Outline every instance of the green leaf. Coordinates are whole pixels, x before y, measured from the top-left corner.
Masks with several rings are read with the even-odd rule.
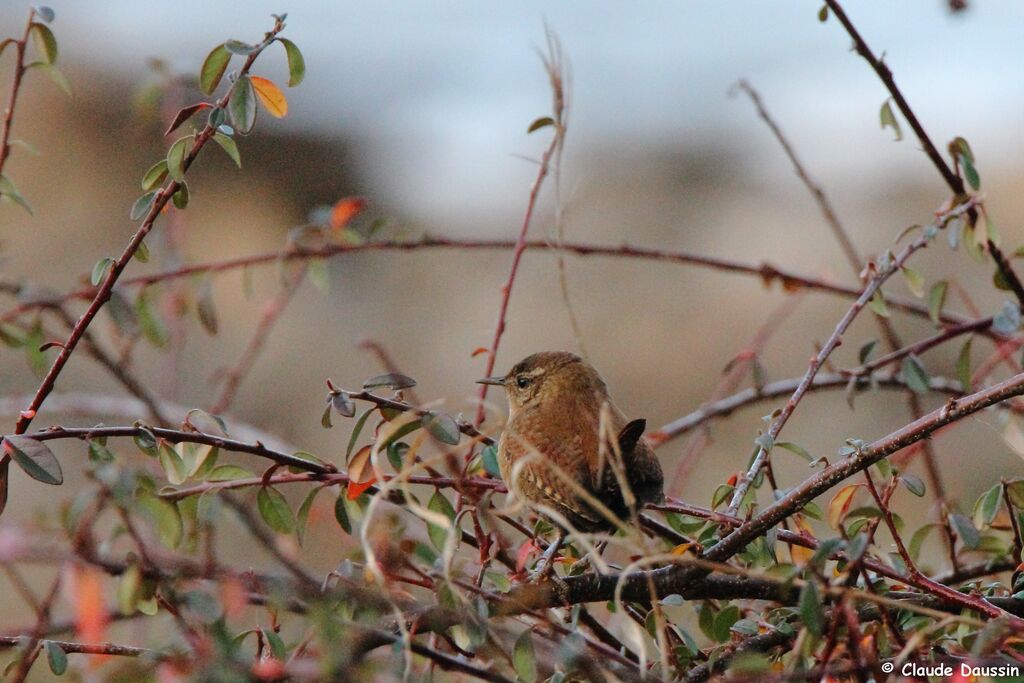
[[[206,58],[201,68],[199,80],[201,91],[208,95],[212,94],[220,82],[228,66],[231,56],[231,52],[222,44],[214,48]]]
[[[373,377],[363,382],[363,389],[370,389],[382,387],[388,387],[397,390],[414,387],[417,383],[413,378],[397,373],[390,373]]]
[[[189,148],[189,144],[192,139],[191,134],[180,138],[173,143],[169,149],[167,155],[167,161],[168,173],[173,180],[180,182],[184,180],[185,172],[185,161]]]
[[[802,588],[799,596],[798,607],[802,623],[813,636],[822,636],[824,629],[824,615],[817,587],[813,581],[808,581]]]
[[[527,132],[529,134],[548,126],[552,126],[556,123],[553,118],[549,116],[545,116],[535,119],[529,126]]]
[[[148,215],[153,205],[155,199],[157,195],[157,191],[151,191],[144,194],[135,201],[130,211],[130,220],[139,220]]]
[[[61,676],[66,672],[68,663],[67,655],[61,647],[55,642],[47,640],[42,642],[46,652],[48,664],[53,674],[57,676]]]
[[[22,435],[10,435],[3,438],[3,449],[5,454],[10,456],[28,476],[40,482],[52,485],[60,485],[64,482],[60,465],[53,453],[44,443]]]
[[[933,284],[929,291],[928,300],[929,315],[932,321],[936,324],[940,324],[942,311],[944,305],[948,287],[947,281],[940,281]]]
[[[345,458],[346,463],[349,460],[363,428],[369,416],[374,411],[373,407],[364,412],[356,422],[349,439],[346,451]]]
[[[114,258],[106,257],[99,260],[94,266],[91,273],[90,282],[94,287],[99,285],[104,279],[108,270],[115,262]]]
[[[883,104],[880,110],[880,122],[883,129],[887,127],[892,128],[895,135],[894,141],[898,141],[902,140],[902,132],[899,123],[896,118],[892,109],[890,100],[887,99]]]
[[[46,63],[41,61],[37,61],[28,65],[26,69],[34,69],[41,71],[49,77],[51,81],[55,84],[68,96],[72,96],[72,90],[69,82],[63,74],[55,65]]]
[[[323,487],[314,487],[307,495],[300,506],[297,516],[297,522],[296,529],[298,541],[300,545],[304,542],[304,538],[309,514],[317,494],[321,491]]]
[[[961,153],[958,157],[959,163],[963,171],[964,176],[971,188],[976,191],[980,189],[980,177],[975,167],[971,158]]]
[[[864,364],[868,361],[872,354],[872,353],[876,346],[878,341],[877,339],[871,339],[863,344],[860,348],[858,353],[858,357],[860,364]]]
[[[241,41],[232,39],[225,42],[224,47],[233,54],[247,56],[256,52],[259,50],[259,46],[250,45]]]
[[[273,657],[281,661],[285,660],[287,656],[287,651],[283,641],[277,633],[271,630],[260,628],[265,641],[266,642]]]
[[[904,358],[901,367],[903,378],[909,388],[916,393],[921,394],[927,394],[930,390],[930,378],[919,358],[913,354],[911,354]]]
[[[200,290],[197,302],[197,313],[200,323],[207,332],[212,335],[216,335],[218,331],[218,319],[212,293],[212,287],[208,279]]]
[[[207,481],[216,482],[255,478],[255,474],[248,470],[239,466],[230,464],[219,465],[213,469],[207,477]]]
[[[981,539],[981,535],[970,519],[960,513],[951,513],[948,518],[953,528],[967,549],[975,549],[980,545]]]
[[[34,44],[43,62],[49,65],[56,63],[58,56],[58,47],[56,39],[52,31],[44,24],[33,22],[31,26],[31,32]]]
[[[927,524],[916,530],[911,539],[908,548],[911,558],[916,562],[920,554],[921,548],[927,536],[932,529],[938,527],[938,524]]]
[[[724,642],[730,638],[730,630],[735,623],[740,619],[741,614],[737,605],[729,605],[721,610],[715,617],[711,630],[717,642]]]
[[[422,416],[421,421],[422,426],[436,439],[442,443],[450,445],[456,445],[460,442],[461,434],[458,425],[452,417],[444,413],[429,411]]]
[[[961,348],[957,358],[956,367],[957,377],[961,384],[961,392],[968,393],[972,390],[971,373],[971,349],[972,337],[969,337]]]
[[[982,527],[989,526],[994,519],[997,513],[1001,502],[1002,483],[995,485],[979,497],[974,505],[973,515],[976,526]]]
[[[884,318],[888,318],[890,314],[880,288],[878,289],[869,301],[868,304],[872,311]]]
[[[289,74],[288,86],[293,87],[298,85],[303,81],[305,74],[305,63],[303,55],[297,46],[290,40],[283,38],[278,38],[277,41],[282,44],[286,52]]]
[[[149,168],[143,176],[141,184],[144,191],[149,191],[154,189],[161,185],[168,173],[168,164],[166,158],[159,161]]]
[[[31,215],[34,213],[32,207],[24,198],[17,189],[15,185],[6,176],[0,175],[0,195],[7,198],[22,207]]]
[[[497,460],[498,450],[497,444],[492,444],[482,449],[481,458],[485,471],[493,477],[501,477],[500,468]]]
[[[138,494],[137,498],[142,507],[153,516],[161,542],[167,547],[173,549],[177,547],[181,540],[183,533],[183,524],[180,512],[177,506],[142,489]]]
[[[344,531],[350,535],[352,534],[352,525],[347,511],[344,491],[336,499],[334,508],[335,518],[338,523]]]
[[[167,479],[169,483],[176,486],[184,483],[187,477],[187,470],[184,462],[177,452],[168,443],[162,443],[159,448],[158,453],[158,459]]]
[[[163,348],[167,343],[167,334],[163,323],[153,310],[149,300],[149,290],[142,290],[136,300],[135,310],[139,325],[146,339],[157,348]]]
[[[187,208],[190,199],[188,184],[184,181],[180,181],[178,188],[172,196],[172,201],[175,207],[180,210],[183,210]]]
[[[236,142],[230,137],[222,133],[218,132],[214,134],[213,139],[228,155],[236,164],[240,169],[242,165],[239,152]]]
[[[255,124],[257,112],[255,91],[248,76],[242,75],[235,84],[228,106],[228,111],[233,126],[239,133],[246,134],[252,130]]]
[[[923,297],[924,293],[925,279],[923,275],[914,269],[905,266],[901,268],[901,272],[911,292],[915,297],[919,298]]]
[[[133,256],[133,258],[141,263],[148,263],[150,259],[150,252],[145,240],[139,242],[138,247]]]
[[[799,456],[809,462],[813,462],[814,458],[806,449],[796,444],[789,442],[778,442],[774,445],[789,451]]]
[[[289,534],[295,529],[295,521],[292,511],[285,497],[273,487],[266,486],[259,489],[257,496],[257,506],[264,521],[275,531],[282,534]]]
[[[530,629],[526,629],[516,640],[513,651],[513,667],[519,679],[526,683],[536,683],[538,676],[537,666],[532,639],[532,634]]]
[[[829,9],[827,4],[822,6],[819,10],[817,15],[819,22],[824,23],[827,21],[829,13]]]
[[[435,491],[428,503],[428,509],[445,515],[450,521],[454,522],[455,512],[451,504],[443,494],[439,491]],[[448,536],[449,530],[428,522],[428,534],[433,545],[439,550],[443,550]]]
[[[903,473],[899,478],[900,482],[914,495],[918,497],[922,497],[926,494],[926,489],[925,485],[921,479],[915,475],[907,473]]]

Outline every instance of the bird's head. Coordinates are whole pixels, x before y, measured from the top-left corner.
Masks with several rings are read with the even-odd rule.
[[[505,375],[480,379],[479,383],[501,386],[505,389],[511,413],[524,406],[539,404],[573,394],[583,396],[594,395],[597,400],[606,396],[605,384],[594,368],[574,354],[567,352],[540,352],[529,356],[518,363]]]

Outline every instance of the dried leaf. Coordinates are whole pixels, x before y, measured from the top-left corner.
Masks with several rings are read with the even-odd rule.
[[[855,494],[860,486],[859,484],[846,485],[838,491],[829,503],[827,516],[829,525],[834,529],[839,530],[843,520],[849,510]]]
[[[261,77],[253,76],[249,78],[259,100],[271,115],[277,118],[281,118],[287,115],[288,106],[286,98],[281,90],[272,81]]]

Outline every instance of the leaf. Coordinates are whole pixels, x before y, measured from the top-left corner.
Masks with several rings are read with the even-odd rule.
[[[47,640],[42,643],[46,652],[48,664],[53,674],[57,676],[63,675],[67,669],[68,661],[66,653],[56,642]]]
[[[133,205],[130,211],[130,220],[139,220],[148,215],[151,208],[157,195],[157,191],[150,191],[138,198]]]
[[[178,453],[166,443],[162,443],[158,451],[158,459],[163,470],[170,484],[177,486],[183,483],[187,477],[187,470],[184,462]]]
[[[960,513],[951,513],[948,518],[950,523],[965,546],[969,549],[976,549],[980,544],[982,537],[969,518]]]
[[[407,376],[396,373],[389,373],[371,378],[363,382],[363,389],[369,389],[383,387],[389,387],[397,390],[414,387],[417,384],[415,380]]]
[[[222,133],[218,132],[214,134],[213,139],[228,155],[236,164],[240,169],[242,165],[239,152],[236,142],[230,137]]]
[[[900,269],[909,289],[914,296],[918,298],[923,297],[924,293],[925,279],[923,275],[914,269],[905,266]]]
[[[948,286],[947,281],[939,281],[932,285],[929,291],[928,302],[929,315],[932,321],[936,324],[940,324],[942,311],[945,302]]]
[[[347,493],[349,500],[353,500],[377,480],[371,460],[372,450],[371,445],[366,445],[356,452],[348,463],[348,472],[350,480]]]
[[[34,213],[32,207],[24,198],[17,189],[15,185],[6,176],[0,175],[0,196],[6,197],[19,205],[23,208],[31,215]]]
[[[173,549],[177,547],[181,540],[183,533],[183,524],[180,512],[176,505],[143,490],[137,496],[140,504],[152,515],[157,526],[157,531],[162,543],[169,548]]]
[[[930,531],[940,525],[936,524],[926,524],[917,530],[913,535],[908,546],[908,550],[912,560],[917,561],[920,554],[921,547]]]
[[[356,422],[351,433],[346,451],[345,458],[346,462],[348,461],[357,442],[360,434],[369,416],[373,411],[375,409],[371,408],[364,412]]]
[[[819,22],[824,23],[827,21],[829,13],[829,9],[827,4],[822,6],[819,10],[817,15]]]
[[[40,482],[52,485],[60,485],[64,482],[60,465],[53,453],[44,443],[28,437],[19,435],[11,435],[3,438],[3,449],[5,454],[11,457],[28,476]]]
[[[90,282],[94,287],[99,285],[105,277],[106,273],[115,262],[114,258],[106,257],[99,260],[94,266],[91,273]]]
[[[253,75],[250,79],[252,86],[259,100],[271,115],[277,118],[282,118],[287,115],[288,107],[286,98],[281,90],[271,80]]]
[[[298,541],[300,545],[303,543],[309,515],[311,509],[317,494],[321,491],[323,487],[314,487],[307,495],[300,506],[297,517],[297,522],[296,529]]]
[[[834,529],[839,530],[843,519],[850,508],[854,495],[857,491],[860,485],[854,484],[845,486],[837,492],[828,505],[828,524]]]
[[[213,299],[211,282],[207,280],[202,287],[197,302],[197,313],[200,323],[207,332],[212,335],[216,335],[218,331],[218,320],[215,305]]]
[[[32,8],[35,14],[42,20],[47,23],[52,23],[55,18],[55,13],[53,9],[47,6],[37,5]]]
[[[71,96],[72,94],[70,83],[60,70],[56,66],[41,61],[37,61],[28,65],[25,69],[35,68],[36,70],[41,71],[49,77],[51,81],[57,85],[66,95]]]
[[[778,442],[774,445],[789,451],[799,456],[809,462],[813,462],[814,458],[806,449],[796,444],[789,442]]]
[[[143,191],[150,191],[161,185],[163,181],[166,177],[168,172],[168,166],[166,158],[160,160],[148,169],[142,179],[141,184]]]
[[[978,498],[975,504],[973,512],[974,521],[976,525],[982,527],[989,526],[995,518],[1001,502],[1002,484],[1000,483],[992,487]]]
[[[452,417],[444,413],[429,411],[422,416],[421,421],[422,426],[436,439],[442,443],[450,445],[456,445],[460,442],[461,434],[458,425]]]
[[[971,373],[971,348],[972,338],[968,338],[961,348],[957,358],[956,367],[957,377],[961,384],[961,392],[968,393],[972,390]]]
[[[200,111],[207,108],[212,108],[212,105],[206,102],[201,102],[181,108],[177,113],[168,128],[165,130],[164,135],[168,136],[195,114]]]
[[[858,354],[858,358],[861,365],[865,364],[869,359],[878,341],[877,339],[871,339],[863,344],[860,348]]]
[[[255,124],[257,111],[256,106],[256,98],[253,86],[248,76],[242,74],[236,82],[228,104],[228,111],[233,126],[239,133],[246,134],[252,130]]]
[[[259,46],[250,45],[241,41],[231,39],[225,42],[223,47],[232,53],[245,56],[255,53],[259,50]]]
[[[894,141],[898,141],[902,140],[902,133],[899,122],[897,120],[892,109],[890,100],[887,99],[883,104],[880,110],[880,123],[883,130],[887,127],[892,128],[895,135]]]
[[[915,354],[911,354],[904,358],[901,367],[902,376],[908,387],[917,394],[925,394],[929,392],[931,387],[930,378],[919,358]]]
[[[993,318],[992,329],[1001,334],[1008,336],[1013,334],[1020,328],[1021,322],[1021,315],[1020,310],[1017,305],[1009,301],[1004,301],[1003,307]]]
[[[721,610],[715,617],[711,629],[714,639],[718,642],[724,642],[730,638],[730,630],[734,624],[738,621],[741,615],[738,605],[729,605]]]
[[[56,39],[52,31],[44,24],[33,22],[31,26],[31,31],[34,44],[43,62],[49,65],[56,63],[58,56],[58,47]]]
[[[351,522],[349,518],[345,502],[345,495],[339,495],[335,502],[334,511],[336,520],[343,530],[350,535],[352,534],[352,529]]]
[[[536,683],[538,676],[537,666],[532,639],[532,634],[530,629],[526,629],[516,640],[513,651],[513,666],[518,678],[526,683]]]
[[[961,153],[957,158],[960,165],[963,171],[964,176],[971,188],[976,191],[980,189],[980,177],[975,167],[971,158]]]
[[[802,623],[813,636],[822,636],[824,628],[824,614],[817,586],[813,581],[807,581],[801,589],[798,601],[798,608]]]
[[[443,494],[439,491],[435,491],[428,503],[428,509],[445,515],[450,521],[454,522],[455,512],[451,504]],[[439,550],[443,550],[448,536],[449,530],[428,522],[428,534],[432,544]]]
[[[231,52],[222,44],[214,48],[205,59],[200,71],[199,81],[202,92],[208,95],[212,94],[220,82],[228,66],[231,56]]]
[[[213,469],[207,477],[207,481],[216,482],[255,478],[256,475],[250,471],[237,465],[228,464],[219,465]]]
[[[912,494],[918,497],[923,497],[927,491],[924,483],[920,478],[912,474],[906,473],[899,476],[899,480]]]
[[[175,192],[172,197],[172,201],[175,207],[180,210],[183,210],[187,208],[189,201],[189,191],[187,183],[184,181],[180,181],[178,189]]]
[[[484,448],[481,454],[481,458],[485,471],[490,475],[497,478],[501,477],[500,468],[497,461],[498,447],[495,443]]]
[[[257,506],[263,520],[275,531],[282,534],[289,534],[295,529],[295,522],[292,511],[285,497],[277,490],[269,486],[260,487],[257,497]]]
[[[986,213],[985,217],[986,237],[988,241],[998,246],[1001,244],[1001,237],[998,229],[991,217]]]
[[[142,290],[136,300],[135,311],[141,329],[147,340],[157,348],[163,348],[167,342],[167,334],[164,325],[152,308],[149,301],[149,290]]]
[[[1017,508],[1024,508],[1024,479],[1015,479],[1007,482],[1007,495],[1011,503]]]
[[[283,38],[277,38],[277,41],[282,44],[286,52],[289,74],[288,86],[293,87],[298,85],[303,81],[305,74],[305,63],[303,55],[297,46],[290,40]]]
[[[270,652],[274,658],[284,662],[287,655],[287,651],[283,641],[277,633],[271,630],[260,628],[261,632],[266,643],[268,644]]]
[[[886,318],[890,316],[885,300],[880,289],[878,289],[869,301],[868,304],[872,311],[881,317]]]
[[[527,132],[529,134],[548,126],[552,126],[556,123],[553,118],[549,116],[545,116],[535,119],[529,126]]]
[[[332,230],[338,231],[346,226],[360,213],[364,210],[367,205],[367,200],[361,197],[347,197],[336,202],[331,209],[329,220],[329,224]],[[411,386],[415,386],[415,381],[398,374],[392,373],[393,374],[380,376],[387,377],[389,376],[400,377],[413,382]],[[405,388],[396,386],[396,389]]]
[[[189,150],[189,143],[193,136],[189,135],[180,138],[173,143],[169,149],[167,155],[167,159],[168,173],[173,180],[180,182],[184,180],[185,170],[185,160]]]
[[[350,398],[347,392],[341,391],[330,395],[330,404],[332,408],[344,417],[349,418],[354,416],[356,411],[355,405]]]

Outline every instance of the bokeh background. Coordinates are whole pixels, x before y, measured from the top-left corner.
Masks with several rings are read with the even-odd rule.
[[[539,55],[547,27],[559,37],[571,67],[569,132],[560,177],[567,239],[694,250],[856,282],[809,194],[747,99],[727,94],[741,76],[754,84],[865,254],[879,254],[908,225],[927,222],[948,192],[914,139],[898,141],[878,124],[885,91],[834,20],[819,24],[816,3],[764,1],[725,5],[692,2],[340,3],[318,1],[264,2],[91,3],[54,0],[61,67],[73,85],[70,99],[41,76],[30,77],[19,101],[14,135],[36,145],[38,157],[16,148],[6,171],[37,210],[33,218],[11,205],[0,206],[1,278],[62,290],[81,283],[98,259],[119,252],[134,228],[128,216],[142,174],[165,150],[159,119],[136,96],[157,78],[146,61],[158,57],[172,70],[194,75],[211,47],[228,38],[254,40],[268,28],[270,12],[289,12],[287,34],[307,56],[307,81],[288,93],[291,113],[281,121],[262,116],[255,134],[241,141],[242,171],[216,151],[204,153],[191,180],[192,202],[175,229],[184,262],[200,262],[279,248],[313,208],[352,194],[369,198],[369,216],[391,219],[384,236],[430,234],[466,238],[513,238],[549,131],[526,135],[527,124],[550,111],[550,93]],[[331,461],[342,455],[349,425],[319,426],[325,377],[352,389],[381,368],[359,342],[376,339],[418,382],[419,396],[468,415],[485,360],[470,353],[490,342],[511,253],[436,251],[345,255],[331,260],[329,294],[305,284],[279,323],[228,415]],[[657,426],[699,407],[720,381],[723,369],[788,296],[751,278],[677,265],[566,256],[567,282],[587,355],[604,374],[624,411]],[[987,201],[1009,253],[1021,242],[1024,106],[1023,4],[1007,1],[975,2],[955,15],[939,0],[895,4],[880,0],[852,3],[847,9],[871,46],[884,57],[938,147],[960,134],[973,146]],[[252,270],[255,293],[246,297],[239,272],[213,280],[221,333],[210,338],[189,315],[183,345],[169,352],[142,347],[134,354],[137,370],[166,401],[208,407],[216,393],[215,371],[235,362],[280,280],[272,266]],[[552,254],[528,251],[514,291],[498,369],[542,348],[578,350]],[[908,420],[904,398],[893,392],[862,396],[852,412],[839,393],[809,397],[784,434],[816,455],[832,456],[847,437],[876,438]],[[996,415],[985,412],[934,441],[951,490],[967,507],[995,478],[1022,473],[1021,460],[1003,443]],[[761,360],[771,380],[799,375],[848,304],[812,292],[768,343]],[[707,505],[712,487],[745,465],[766,404],[716,423],[697,467],[669,494]],[[1003,297],[991,287],[991,270],[940,242],[914,260],[928,280],[955,279],[985,314],[999,310]],[[55,505],[55,492],[14,473],[11,499],[0,529]],[[82,355],[59,380],[58,393],[121,394],[121,390]],[[0,352],[0,396],[30,394],[39,383],[18,352]],[[326,522],[303,551],[315,567],[332,567],[347,542]],[[866,314],[834,357],[838,367],[855,363],[857,347],[878,330]],[[549,183],[530,233],[537,239],[554,234],[556,205]],[[35,425],[131,421],[119,416],[67,415],[43,410]],[[167,266],[164,220],[151,240],[153,264],[132,264],[132,274]],[[20,32],[27,7],[7,2],[0,11],[0,34]],[[957,347],[927,353],[925,363],[933,374],[951,375]],[[272,49],[255,72],[284,83],[284,55]],[[791,486],[809,474],[805,463],[781,456],[781,480]],[[907,341],[929,334],[929,323],[897,316],[894,324]],[[926,500],[911,498],[896,506],[911,521],[930,515]],[[680,439],[659,449],[665,468],[672,472],[686,444]],[[64,445],[66,474],[73,484],[83,448]],[[0,63],[0,77],[9,82],[10,50]],[[886,291],[909,295],[895,279]],[[976,359],[990,351],[979,341]]]

